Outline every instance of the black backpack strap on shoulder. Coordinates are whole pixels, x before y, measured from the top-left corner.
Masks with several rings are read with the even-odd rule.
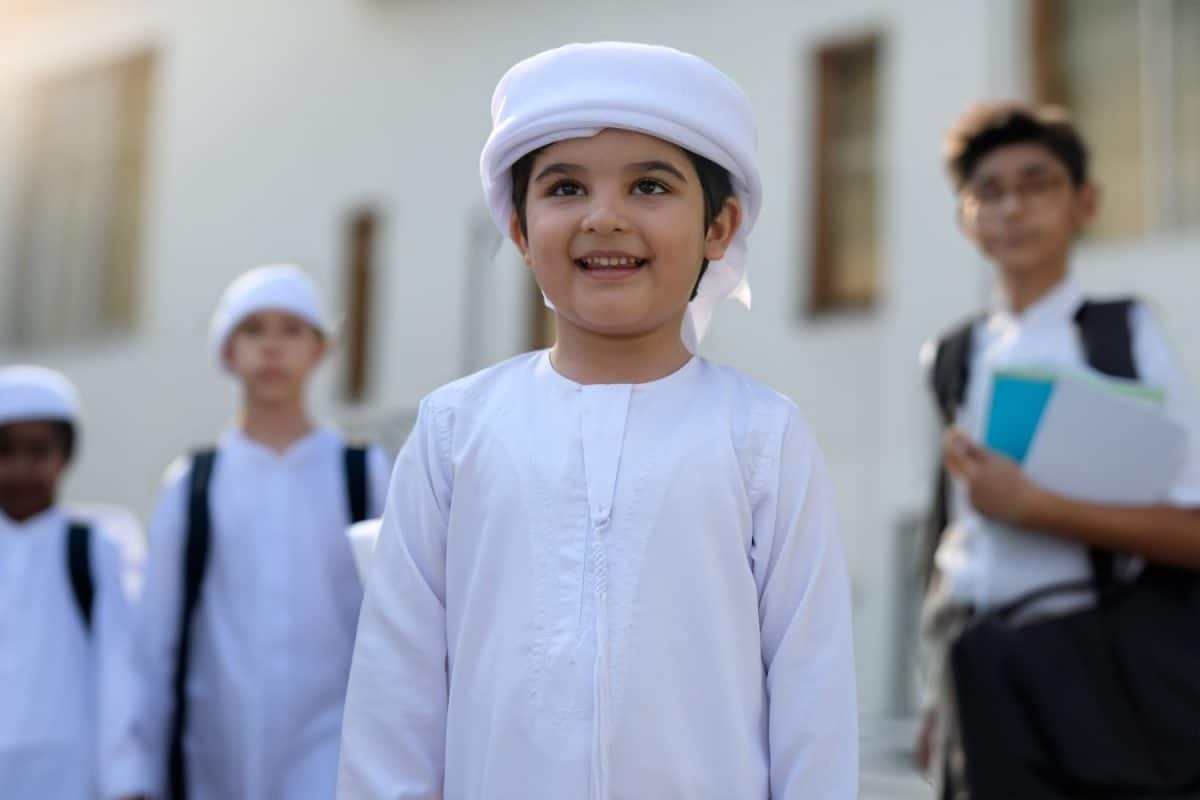
[[[1135,302],[1131,297],[1107,301],[1085,301],[1074,316],[1088,364],[1097,371],[1113,377],[1134,380],[1139,377],[1133,354],[1131,310]],[[1114,559],[1113,552],[1091,548],[1089,554],[1095,588],[1099,594],[1114,584]]]
[[[67,537],[67,553],[68,571],[75,600],[85,628],[90,631],[95,588],[91,566],[90,542],[91,530],[89,524],[78,521],[71,521],[68,526]]]
[[[193,457],[187,503],[187,528],[182,568],[183,590],[181,597],[178,646],[173,680],[174,706],[168,753],[169,797],[173,800],[186,800],[186,784],[183,748],[183,737],[187,720],[186,687],[190,656],[191,632],[200,590],[208,560],[211,541],[211,517],[209,501],[209,488],[216,459],[216,451],[212,449],[198,450]]]
[[[359,446],[347,446],[344,450],[344,463],[348,504],[351,524],[360,522],[368,518],[367,448]]]
[[[964,399],[969,376],[969,366],[974,326],[980,318],[976,317],[961,324],[952,330],[938,341],[933,365],[930,374],[931,385],[943,424],[947,426],[952,424],[958,409]]]
[[[947,427],[953,424],[959,408],[964,400],[968,379],[974,327],[983,317],[976,316],[960,324],[938,340],[933,364],[928,376],[943,426]],[[934,481],[934,493],[927,516],[918,554],[919,575],[927,589],[934,573],[934,557],[943,533],[949,522],[949,502],[951,486],[949,475],[939,453]]]
[[[1081,305],[1075,316],[1088,364],[1095,369],[1109,376],[1133,380],[1138,379],[1138,371],[1134,360],[1131,322],[1130,315],[1135,300],[1126,298],[1117,300],[1100,302],[1087,301]]]

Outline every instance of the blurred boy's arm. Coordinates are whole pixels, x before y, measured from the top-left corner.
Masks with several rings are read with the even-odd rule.
[[[147,787],[146,795],[162,798],[165,794],[168,738],[174,709],[173,681],[176,665],[182,596],[183,547],[186,534],[186,498],[190,477],[190,464],[182,458],[169,468],[149,526],[149,552],[143,583],[141,599],[135,615],[133,656],[138,683],[135,701],[135,733],[141,783]]]
[[[347,798],[384,797],[408,800],[440,800],[443,788],[445,731],[448,691],[445,595],[445,540],[452,489],[447,457],[449,430],[431,400],[424,401],[415,428],[398,457],[370,573],[354,651],[344,720],[337,796]]]
[[[851,800],[858,796],[858,742],[856,692],[850,595],[832,488],[820,451],[803,422],[793,408],[772,473],[754,507],[753,567],[759,590],[761,635],[768,698],[770,777],[771,797],[781,800],[821,797],[830,800]]]
[[[91,541],[93,572],[95,576],[96,596],[93,618],[93,659],[97,702],[96,711],[98,782],[102,798],[125,798],[146,795],[151,788],[140,766],[135,730],[137,675],[134,666],[133,636],[134,612],[123,581],[121,558],[117,545],[94,527]]]
[[[1049,533],[1099,548],[1140,555],[1154,562],[1200,569],[1200,509],[1165,505],[1145,506],[1118,506],[1075,501],[1042,489],[1027,478],[1013,460],[975,443],[960,429],[950,429],[943,440],[943,454],[950,472],[964,482],[972,505],[985,517],[1022,528]]]

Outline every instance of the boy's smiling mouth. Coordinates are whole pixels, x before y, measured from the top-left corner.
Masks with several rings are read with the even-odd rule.
[[[634,273],[649,263],[649,259],[619,252],[593,252],[573,260],[576,266],[594,276],[600,278],[613,278],[620,277]]]

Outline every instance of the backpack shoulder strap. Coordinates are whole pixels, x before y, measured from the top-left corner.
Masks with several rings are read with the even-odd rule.
[[[933,366],[930,372],[930,382],[941,418],[944,425],[952,424],[956,413],[964,398],[969,377],[969,366],[974,326],[983,317],[975,316],[953,328],[938,340]]]
[[[976,315],[954,327],[937,341],[934,361],[929,374],[930,383],[943,427],[953,424],[958,410],[964,400],[968,381],[974,327],[984,316]],[[949,522],[950,479],[939,454],[934,481],[934,491],[927,514],[918,553],[918,572],[923,583],[927,588],[934,573],[934,557],[943,533]]]
[[[1095,369],[1110,376],[1137,380],[1138,373],[1133,354],[1132,332],[1130,314],[1136,301],[1130,297],[1106,301],[1085,301],[1074,316],[1085,351],[1086,361]]]
[[[356,523],[367,519],[369,502],[368,493],[367,466],[367,448],[362,446],[347,446],[344,450],[344,464],[347,492],[348,505],[351,523]]]
[[[175,704],[168,753],[168,772],[171,800],[186,800],[186,785],[182,742],[187,719],[186,688],[190,654],[192,622],[209,556],[211,541],[211,518],[209,500],[209,489],[216,459],[215,448],[197,450],[193,455],[187,502],[187,527],[182,568],[183,588],[180,607],[179,635],[173,683],[174,700]]]
[[[194,453],[189,484],[187,526],[184,565],[185,613],[189,616],[198,598],[198,591],[206,567],[211,533],[211,522],[209,501],[209,488],[216,459],[216,450],[204,449]]]
[[[67,540],[67,558],[69,575],[75,600],[85,628],[90,631],[91,627],[94,595],[95,590],[91,565],[90,543],[91,531],[90,526],[84,522],[72,520],[68,525]]]
[[[1135,302],[1131,297],[1105,301],[1085,301],[1074,316],[1088,364],[1099,372],[1118,378],[1137,380],[1138,373],[1134,358],[1130,312]],[[1093,582],[1099,594],[1113,584],[1115,577],[1114,554],[1110,551],[1090,547],[1089,553]]]

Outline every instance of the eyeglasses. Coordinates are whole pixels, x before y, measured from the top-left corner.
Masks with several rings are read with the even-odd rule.
[[[974,217],[994,217],[1000,214],[1006,197],[1012,193],[1025,209],[1038,210],[1046,207],[1049,202],[1066,183],[1067,179],[1061,175],[1043,175],[1020,179],[1010,186],[990,181],[963,190],[960,195],[960,200],[964,214]]]

